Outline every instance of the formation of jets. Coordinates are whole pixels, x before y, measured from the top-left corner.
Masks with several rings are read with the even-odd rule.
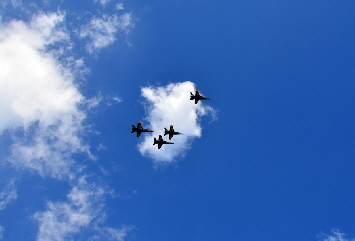
[[[143,128],[141,122],[138,122],[137,126],[136,128],[133,124],[132,126],[132,130],[131,133],[137,132],[136,136],[138,137],[140,136],[142,132],[153,132],[152,130],[146,129]],[[195,100],[195,104],[197,104],[199,100],[209,100],[209,98],[204,97],[200,95],[198,90],[196,90],[195,96],[191,91],[190,94],[190,100]],[[169,140],[171,140],[172,139],[174,135],[181,135],[182,133],[174,131],[173,125],[170,125],[170,129],[165,128],[164,135],[169,135]],[[162,135],[159,135],[158,141],[154,136],[154,141],[153,145],[157,144],[159,149],[161,148],[163,144],[175,144],[171,142],[164,141]]]
[[[153,132],[152,130],[146,129],[143,128],[141,122],[138,122],[137,126],[136,128],[133,124],[132,126],[132,130],[131,133],[137,132],[137,137],[139,137],[140,136],[142,132]],[[165,130],[164,136],[168,134],[169,136],[169,140],[171,140],[172,139],[174,135],[179,135],[183,133],[173,131],[174,130],[173,125],[170,125],[170,130],[164,128]],[[155,137],[154,140],[154,144],[152,145],[158,144],[158,149],[160,149],[163,144],[173,144],[175,143],[165,141],[163,140],[162,135],[159,135],[158,141]]]

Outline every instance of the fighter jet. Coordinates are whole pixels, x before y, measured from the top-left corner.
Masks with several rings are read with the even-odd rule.
[[[173,126],[174,125],[170,125],[170,130],[166,129],[168,128],[163,128],[165,129],[164,136],[168,134],[169,134],[169,139],[170,141],[173,137],[173,135],[179,135],[183,133],[175,132]]]
[[[190,94],[190,100],[195,100],[195,104],[197,104],[199,100],[209,100],[209,98],[206,98],[200,95],[198,90],[196,90],[196,94],[194,95],[191,91]]]
[[[153,132],[153,131],[146,129],[143,128],[141,124],[141,122],[138,122],[137,126],[136,128],[133,124],[132,126],[132,130],[131,133],[136,132],[137,132],[137,137],[139,137],[140,136],[142,132]]]
[[[152,145],[158,144],[158,149],[159,149],[161,148],[163,144],[173,144],[175,143],[164,141],[161,134],[160,136],[159,134],[159,138],[157,141],[155,137],[154,138],[154,144]]]

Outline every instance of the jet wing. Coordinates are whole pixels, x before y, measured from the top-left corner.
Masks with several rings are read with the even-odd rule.
[[[195,104],[197,104],[199,100],[199,99],[196,98],[195,100]]]
[[[137,136],[138,138],[141,134],[141,132],[139,131],[137,131]]]
[[[196,90],[196,96],[200,96],[199,92],[200,91]]]
[[[163,141],[162,135],[159,135],[159,140],[162,141]]]
[[[161,148],[163,144],[161,143],[158,144],[158,149],[160,149]]]
[[[173,125],[170,125],[170,131],[173,132],[174,132],[174,130]]]
[[[171,132],[169,135],[169,140],[171,140],[173,136],[173,134]]]
[[[137,127],[138,128],[142,129],[142,127],[141,122],[138,122]]]

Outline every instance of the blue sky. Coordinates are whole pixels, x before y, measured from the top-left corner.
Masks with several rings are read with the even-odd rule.
[[[354,19],[355,2],[347,1],[126,1],[104,0],[82,1],[34,1],[4,0],[0,5],[0,144],[0,240],[284,240],[355,241],[355,194],[353,186],[355,181],[354,77],[355,36]],[[185,135],[173,137],[174,145],[165,145],[159,151],[152,141],[171,124]],[[140,138],[130,133],[132,124],[136,125],[138,121],[155,132],[142,134]],[[211,99],[194,104],[189,99],[189,92],[196,89]]]

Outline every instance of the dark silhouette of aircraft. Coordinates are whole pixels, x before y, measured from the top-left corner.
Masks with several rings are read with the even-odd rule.
[[[195,100],[195,104],[197,104],[199,100],[209,100],[209,98],[204,97],[200,95],[198,90],[196,90],[196,94],[194,95],[191,91],[190,94],[190,100]]]
[[[169,136],[169,140],[170,140],[172,139],[174,135],[179,135],[183,133],[175,132],[173,126],[174,125],[170,125],[170,130],[166,129],[168,128],[163,128],[165,129],[164,136],[168,134]]]
[[[132,130],[131,133],[136,132],[137,132],[137,137],[139,137],[140,136],[142,132],[153,132],[153,131],[146,129],[143,128],[141,124],[141,122],[138,122],[137,126],[136,128],[133,124],[132,126]]]
[[[154,144],[152,145],[158,144],[158,149],[159,149],[161,148],[163,144],[173,144],[175,143],[164,141],[161,134],[160,136],[159,134],[159,138],[157,141],[155,137],[154,138]]]

